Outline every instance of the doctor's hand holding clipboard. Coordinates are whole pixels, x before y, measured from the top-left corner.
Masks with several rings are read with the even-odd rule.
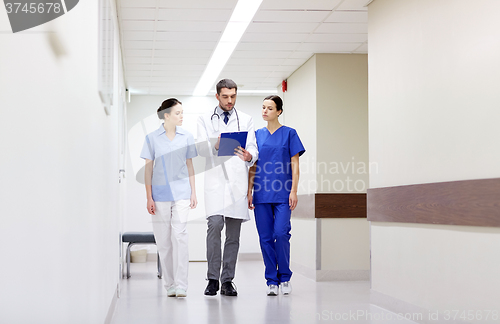
[[[249,162],[252,160],[252,156],[248,150],[242,148],[246,146],[246,142],[248,133],[247,131],[240,131],[242,132],[237,132],[221,133],[215,146],[215,147],[218,152],[218,156],[230,156],[237,155],[242,161]]]

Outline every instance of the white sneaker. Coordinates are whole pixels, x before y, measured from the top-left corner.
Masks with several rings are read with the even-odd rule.
[[[289,295],[292,291],[292,287],[290,281],[286,281],[288,282],[282,282],[280,286],[281,286],[281,291],[283,295]]]
[[[176,291],[175,287],[170,287],[172,288],[167,289],[167,296],[170,297],[175,297],[176,295]]]
[[[187,292],[183,289],[177,289],[176,292],[176,297],[187,297]]]
[[[267,293],[268,296],[277,296],[278,294],[278,287],[279,286],[275,285],[272,284],[268,286]]]

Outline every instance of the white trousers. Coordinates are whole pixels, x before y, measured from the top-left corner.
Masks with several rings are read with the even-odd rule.
[[[179,200],[172,202],[155,202],[156,211],[156,215],[152,215],[153,230],[160,259],[163,275],[164,286],[167,290],[171,288],[182,289],[187,291],[188,283],[188,265],[189,261],[188,250],[188,241],[187,222],[189,210],[190,200]]]

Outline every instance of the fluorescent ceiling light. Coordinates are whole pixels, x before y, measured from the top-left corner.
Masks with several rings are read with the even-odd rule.
[[[260,5],[263,0],[239,0],[224,31],[224,32],[208,64],[193,93],[194,96],[204,96],[208,94],[213,84],[217,78],[235,49],[246,29],[253,18]]]

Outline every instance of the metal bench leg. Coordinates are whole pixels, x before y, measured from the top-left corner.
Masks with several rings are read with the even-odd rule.
[[[129,243],[127,247],[126,257],[127,269],[127,276],[126,274],[127,279],[131,277],[130,272],[130,261],[131,263],[130,250],[131,246],[135,244],[136,243]],[[158,278],[162,279],[162,269],[159,254],[157,251],[157,265],[158,273],[157,271]],[[149,244],[147,243],[138,243],[141,244]]]
[[[161,280],[162,276],[162,270],[160,260],[159,254],[157,251],[157,262],[158,274],[158,278],[160,278]]]
[[[127,249],[126,255],[127,271],[127,279],[130,278],[130,249],[131,245],[134,245],[130,243],[129,242]]]

